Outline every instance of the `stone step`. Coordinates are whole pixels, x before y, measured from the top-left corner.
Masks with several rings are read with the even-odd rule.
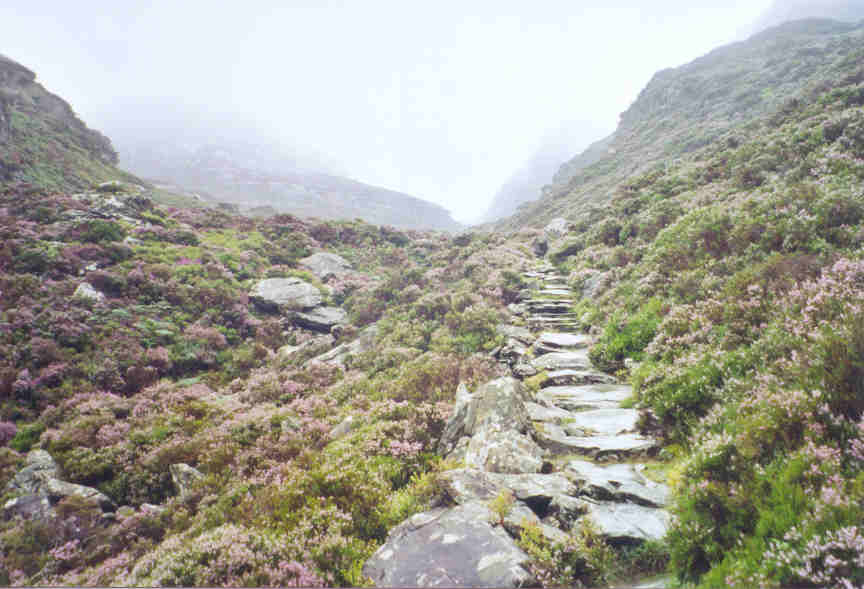
[[[586,456],[599,461],[620,460],[654,455],[659,450],[658,441],[635,434],[602,435],[592,436],[571,436],[560,426],[545,422],[536,422],[534,437],[539,445],[555,454],[562,455],[574,454]]]
[[[589,346],[592,340],[587,334],[577,334],[557,332],[542,332],[533,345],[536,354],[540,355],[551,352],[585,348]]]
[[[547,370],[552,371],[567,369],[578,370],[587,370],[591,368],[587,349],[548,353],[534,359],[531,363],[533,367],[539,371]]]
[[[602,372],[591,370],[559,370],[547,373],[547,378],[541,383],[541,387],[568,386],[575,386],[595,384],[617,384],[615,378]]]
[[[639,472],[639,465],[627,464],[614,464],[602,466],[583,460],[570,460],[563,469],[564,474],[579,487],[580,493],[599,500],[636,503],[648,507],[665,507],[669,498],[669,487],[649,480]]]
[[[613,435],[628,433],[635,433],[637,429],[637,423],[639,419],[639,411],[635,409],[607,408],[603,409],[594,409],[574,412],[570,412],[571,417],[560,424],[566,433],[573,436]]]
[[[612,543],[623,543],[630,544],[637,540],[660,540],[667,534],[671,521],[671,515],[664,509],[647,507],[630,503],[604,502],[585,501],[588,515],[598,528],[599,533]]]
[[[537,393],[535,401],[543,405],[553,406],[570,411],[577,411],[596,408],[613,408],[618,407],[620,403],[632,396],[632,389],[629,385],[613,384],[589,384],[578,386],[555,386],[543,388]]]

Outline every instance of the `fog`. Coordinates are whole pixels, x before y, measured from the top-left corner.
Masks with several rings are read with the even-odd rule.
[[[564,128],[574,154],[614,129],[619,117],[657,70],[680,65],[734,39],[767,8],[771,0],[728,0],[713,2],[674,0],[615,0],[584,2],[569,0],[438,0],[431,2],[396,0],[329,1],[325,0],[149,0],[36,0],[7,6],[0,24],[3,42],[0,52],[36,71],[41,84],[65,98],[89,125],[111,135],[158,137],[172,143],[224,138],[277,143],[330,170],[436,202],[465,222],[483,213],[496,191],[550,136],[559,137]]]

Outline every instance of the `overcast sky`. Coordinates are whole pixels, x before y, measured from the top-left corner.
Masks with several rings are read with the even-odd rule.
[[[35,70],[41,83],[66,99],[90,126],[110,133],[124,119],[145,126],[159,126],[159,111],[133,106],[154,103],[206,120],[235,121],[238,128],[253,126],[301,149],[324,153],[355,179],[405,192],[442,204],[462,221],[483,213],[499,186],[561,126],[573,129],[574,152],[614,130],[618,118],[657,70],[681,65],[733,39],[768,7],[770,0],[548,0],[360,0],[340,2],[321,0],[19,0],[0,20],[0,52]]]

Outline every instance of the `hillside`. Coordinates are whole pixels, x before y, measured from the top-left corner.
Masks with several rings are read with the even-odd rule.
[[[553,190],[488,231],[456,235],[286,215],[252,218],[213,207],[158,204],[159,191],[130,182],[83,188],[10,182],[0,187],[0,397],[0,584],[67,586],[525,586],[857,587],[864,585],[864,187],[864,26],[812,19],[781,26],[654,77],[613,133],[559,170]],[[37,136],[62,146],[66,126]],[[233,169],[213,151],[214,169]],[[70,160],[69,177],[88,179]]]
[[[789,21],[811,18],[823,18],[854,23],[864,20],[864,0],[776,0],[750,27],[745,36],[750,36]]]
[[[205,195],[212,201],[228,202],[245,208],[270,207],[275,211],[299,216],[336,220],[362,219],[370,223],[381,224],[407,229],[432,229],[455,231],[461,227],[442,206],[402,193],[369,185],[332,173],[296,167],[291,159],[280,160],[279,155],[263,147],[257,149],[249,146],[205,145],[188,149],[169,149],[158,144],[145,147],[128,138],[122,163],[131,171],[156,182],[175,184],[185,190]]]
[[[575,219],[586,210],[608,203],[617,185],[630,176],[644,173],[717,141],[735,141],[735,134],[756,118],[777,111],[810,88],[816,88],[848,73],[856,65],[852,57],[861,45],[862,26],[823,20],[805,20],[780,26],[761,33],[746,41],[722,47],[682,67],[658,72],[622,116],[618,127],[612,135],[561,167],[550,190],[544,196],[499,225],[502,229],[513,229],[527,225],[541,227],[556,216]]]
[[[0,54],[0,186],[11,183],[24,182],[40,187],[58,190],[88,188],[98,183],[121,178],[132,178],[113,167],[117,164],[117,155],[108,139],[99,133],[90,129],[79,119],[65,101],[47,91],[37,82],[35,73]]]
[[[610,144],[617,152],[581,169],[548,198],[508,222],[539,224],[554,213],[569,216],[565,235],[549,241],[550,258],[584,296],[572,310],[596,337],[589,355],[594,365],[631,381],[639,406],[651,410],[664,439],[675,520],[669,533],[670,568],[680,580],[700,587],[755,586],[860,586],[864,579],[861,563],[864,393],[861,380],[862,332],[862,237],[864,233],[864,53],[861,27],[823,21],[802,21],[764,32],[748,42],[723,48],[682,68],[658,73],[624,117]]]

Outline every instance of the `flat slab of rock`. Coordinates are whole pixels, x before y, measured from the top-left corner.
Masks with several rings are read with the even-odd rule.
[[[521,343],[526,346],[530,345],[536,338],[531,332],[531,331],[524,327],[511,325],[498,325],[496,328],[496,332],[510,339],[513,339]]]
[[[321,293],[315,286],[297,278],[273,278],[262,280],[256,283],[250,293],[250,299],[260,308],[266,311],[277,312],[285,310],[308,310],[320,305],[323,300]]]
[[[597,409],[571,413],[571,418],[562,424],[563,429],[570,435],[614,435],[624,433],[632,433],[636,431],[636,425],[639,419],[639,411],[634,409],[608,408],[610,409]]]
[[[545,423],[536,427],[535,438],[540,446],[547,449],[556,454],[575,454],[587,456],[600,460],[608,458],[625,458],[651,455],[659,449],[656,440],[633,434],[603,435],[591,436],[569,436],[561,426]]]
[[[550,371],[554,371],[567,369],[572,370],[589,370],[591,366],[586,349],[573,351],[556,352],[545,354],[533,360],[532,365],[540,371],[546,370]]]
[[[669,490],[667,486],[649,480],[639,473],[633,464],[614,464],[605,466],[597,465],[587,461],[573,460],[566,465],[565,474],[579,486],[581,494],[600,500],[636,503],[648,507],[662,507],[666,505],[669,497]]]
[[[473,502],[450,509],[442,508],[415,515],[392,530],[387,540],[364,565],[363,572],[379,587],[523,587],[534,582],[526,567],[529,557],[504,530],[489,523],[494,516],[483,503]]]
[[[545,387],[558,386],[575,386],[591,384],[616,384],[615,378],[604,373],[592,370],[569,370],[548,371],[546,380],[544,380],[541,386]]]
[[[470,468],[475,468],[494,473],[539,473],[543,464],[543,451],[530,436],[510,429],[486,428],[474,434],[469,440],[464,456],[465,465]]]
[[[669,513],[663,509],[652,508],[628,503],[600,502],[592,502],[586,501],[587,514],[597,526],[599,533],[612,542],[627,543],[637,543],[647,540],[660,540],[665,536],[670,525],[671,517]]]
[[[97,302],[105,301],[106,295],[94,288],[93,286],[86,282],[81,282],[73,293],[73,298],[79,298],[88,299]]]
[[[352,268],[351,264],[347,260],[336,254],[324,252],[319,252],[299,260],[299,265],[308,270],[320,279],[325,280],[332,276],[338,276],[350,272]]]
[[[296,312],[292,315],[292,319],[295,324],[303,328],[324,333],[329,333],[332,328],[337,325],[344,325],[347,321],[347,314],[343,309],[336,307],[318,307],[306,312]]]
[[[548,422],[560,425],[572,418],[574,413],[553,406],[549,407],[533,402],[528,401],[525,405],[531,420],[533,421]]]
[[[591,337],[586,334],[576,334],[556,332],[543,332],[537,339],[534,344],[534,349],[539,352],[544,349],[543,353],[585,348],[589,346],[591,342]]]
[[[593,408],[617,408],[622,401],[632,397],[632,388],[627,385],[599,384],[571,386],[555,386],[541,389],[536,396],[536,400],[541,403],[571,411],[578,411]]]
[[[379,331],[377,324],[372,324],[361,331],[357,338],[350,342],[338,346],[310,360],[309,363],[318,363],[327,364],[344,368],[349,356],[355,356],[371,350],[378,335]]]

